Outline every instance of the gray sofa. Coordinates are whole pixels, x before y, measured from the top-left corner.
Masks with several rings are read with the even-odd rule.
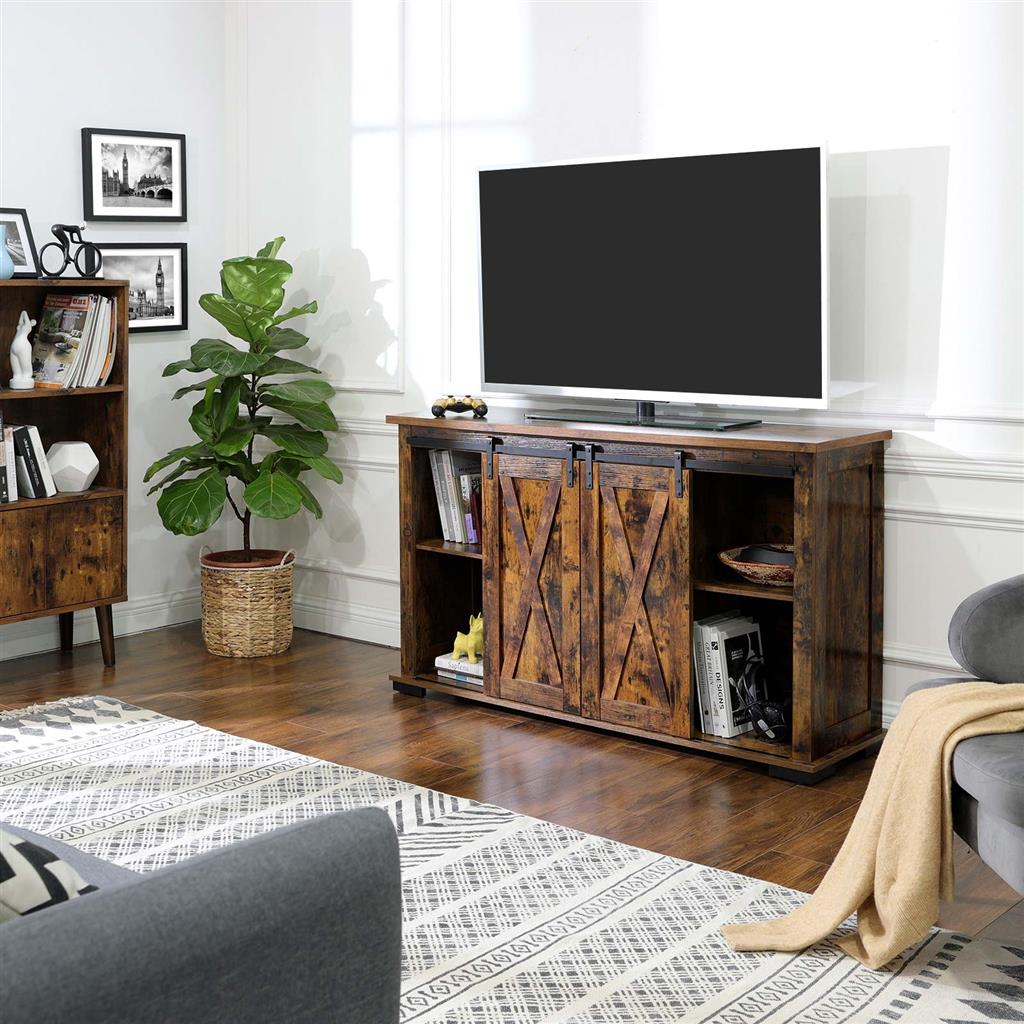
[[[1014,889],[1024,894],[1024,733],[978,736],[961,742],[953,753],[954,825],[958,834]],[[955,685],[977,680],[1001,683],[1024,682],[1024,574],[987,587],[967,598],[955,611],[949,627],[949,647],[955,659],[972,678],[938,678],[914,685],[911,690]]]
[[[392,1024],[398,1020],[401,946],[401,893],[397,837],[386,813],[370,808],[319,818],[265,834],[146,875],[137,874],[49,840],[44,841],[100,891],[0,925],[0,1018],[6,1024],[228,1024],[234,1022]],[[3,828],[31,838],[31,834],[7,825]]]

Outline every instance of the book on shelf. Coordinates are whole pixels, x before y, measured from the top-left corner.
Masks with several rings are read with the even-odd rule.
[[[51,293],[46,296],[33,343],[32,357],[33,375],[36,388],[51,389],[99,386],[109,378],[116,347],[116,302],[110,298],[94,294],[65,294]]]
[[[698,692],[701,703],[701,719],[706,733],[725,738],[731,738],[753,731],[743,694],[742,681],[749,657],[763,654],[759,624],[751,617],[730,612],[695,622],[694,653],[698,674]]]
[[[435,658],[434,665],[437,670],[469,675],[473,676],[478,679],[483,679],[483,660],[472,663],[466,657],[456,658],[453,651],[447,654],[440,655]]]
[[[35,425],[18,425],[10,424],[18,476],[18,492],[21,497],[41,498],[53,496],[57,493],[38,429]]]
[[[428,452],[444,541],[466,544],[480,542],[479,511],[474,519],[473,505],[473,491],[480,491],[480,462],[478,456],[444,449],[432,449]],[[478,499],[476,508],[482,507]]]
[[[16,471],[14,458],[8,459],[2,415],[0,415],[0,503],[6,503],[16,499],[17,492]],[[14,497],[10,496],[13,484]]]
[[[443,682],[444,680],[455,682],[463,686],[483,690],[483,685],[482,678],[466,673],[437,669],[437,675]]]

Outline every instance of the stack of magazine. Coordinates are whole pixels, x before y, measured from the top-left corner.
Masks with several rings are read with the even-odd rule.
[[[479,455],[443,449],[429,451],[430,461],[444,540],[451,542],[476,544],[481,543],[481,464]]]
[[[760,657],[763,653],[759,624],[753,619],[734,610],[696,621],[693,632],[693,659],[703,733],[726,738],[738,736],[751,731],[753,727],[747,710],[742,679],[750,657]]]
[[[33,377],[37,388],[51,389],[100,386],[106,384],[113,366],[116,343],[117,299],[93,294],[71,294],[51,293],[46,296],[32,349]]]
[[[456,657],[454,651],[435,657],[435,667],[437,674],[441,680],[452,680],[462,685],[477,689],[483,689],[483,660],[479,659],[474,663],[469,662],[467,656]]]

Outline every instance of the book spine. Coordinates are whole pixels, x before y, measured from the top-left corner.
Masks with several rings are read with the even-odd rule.
[[[57,491],[38,429],[35,425],[29,425],[27,429],[35,458],[42,480],[44,495],[48,497],[56,495]]]
[[[0,464],[0,503],[6,503],[10,501],[8,482],[8,467],[5,461]]]
[[[24,496],[35,498],[45,497],[46,493],[41,473],[35,458],[29,432],[27,427],[22,426],[15,429],[14,434],[14,442],[17,456],[24,460],[25,472],[29,492]]]
[[[702,731],[710,734],[710,708],[708,702],[707,681],[704,658],[702,628],[699,624],[695,624],[692,646],[697,699]]]
[[[459,484],[464,512],[464,520],[468,542],[472,544],[479,544],[479,537],[473,520],[472,505],[473,484],[471,475],[467,473],[461,473],[459,477]]]
[[[718,630],[718,647],[715,659],[715,669],[716,707],[718,711],[721,729],[720,735],[725,738],[731,738],[739,735],[740,731],[737,727],[734,720],[734,712],[731,696],[731,686],[729,680],[729,668],[726,641],[729,634],[727,630]]]
[[[442,464],[444,471],[444,477],[453,526],[454,540],[459,543],[467,543],[460,493],[456,481],[451,450],[442,450]]]
[[[5,451],[5,461],[8,468],[8,484],[9,500],[13,502],[19,499],[20,492],[19,488],[13,432],[11,428],[7,427],[0,430]]]
[[[440,451],[431,448],[428,452],[432,472],[436,498],[444,541],[451,541],[452,537],[448,517],[447,504],[445,498],[445,491],[439,465]]]
[[[718,630],[713,627],[705,627],[704,634],[705,662],[712,734],[716,736],[724,736],[722,719],[720,709],[720,692],[721,674],[719,669],[717,656],[719,644],[718,637]]]
[[[474,486],[471,496],[471,514],[474,528],[478,538],[478,543],[483,543],[482,524],[483,519],[482,514],[482,505],[481,488],[478,486]]]
[[[441,679],[454,681],[478,689],[484,688],[480,678],[467,675],[463,673],[444,670],[438,670],[437,674]]]

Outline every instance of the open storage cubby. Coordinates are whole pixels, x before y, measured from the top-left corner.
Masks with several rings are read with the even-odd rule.
[[[767,426],[724,434],[576,423],[532,423],[508,411],[482,420],[389,416],[399,428],[402,595],[402,669],[390,677],[397,691],[422,696],[428,690],[690,749],[761,763],[774,775],[811,783],[881,740],[882,506],[884,444],[891,432],[862,433],[837,427]],[[734,608],[760,622],[773,700],[792,700],[790,744],[767,743],[751,735],[722,738],[704,734],[695,697],[691,637],[694,620]],[[483,488],[481,545],[443,542],[428,452],[443,447],[480,454]],[[744,579],[718,561],[719,550],[757,542],[794,544],[794,585],[776,588]],[[435,674],[433,661],[482,606],[485,626],[483,689],[463,689]]]
[[[4,584],[0,589],[0,624],[49,615],[59,615],[61,648],[69,651],[73,644],[73,614],[78,609],[95,608],[105,664],[114,664],[111,604],[127,600],[127,518],[128,282],[118,280],[44,279],[0,280],[0,373],[9,373],[9,351],[22,309],[38,323],[47,294],[99,293],[117,299],[116,353],[106,386],[66,389],[0,390],[0,412],[6,425],[27,424],[37,426],[44,449],[57,441],[86,441],[92,448],[101,464],[96,480],[87,491],[0,503],[0,558],[4,566]]]
[[[434,669],[434,658],[451,650],[456,632],[466,632],[471,614],[479,614],[483,608],[482,558],[480,545],[461,544],[444,541],[427,448],[419,448],[409,452],[408,476],[411,485],[403,491],[403,536],[408,532],[402,577],[411,581],[411,590],[423,595],[434,595],[416,609],[406,609],[405,596],[407,588],[403,587],[403,668],[407,666],[412,674],[439,681]],[[452,688],[461,688],[456,681],[447,680]],[[412,628],[406,634],[406,621]]]

